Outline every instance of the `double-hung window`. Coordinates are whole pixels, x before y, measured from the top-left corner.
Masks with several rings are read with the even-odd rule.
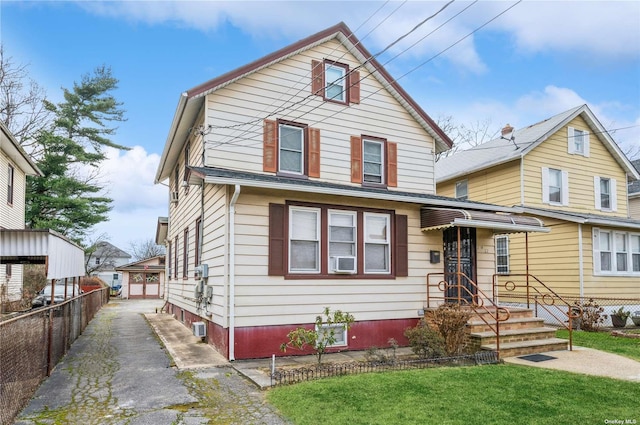
[[[305,156],[304,145],[304,128],[286,124],[279,124],[279,171],[294,174],[304,174],[304,160]]]
[[[625,275],[630,275],[637,276],[640,272],[640,234],[636,233],[611,231],[593,228],[594,240],[594,252],[595,274]]]
[[[187,227],[184,231],[183,250],[183,278],[188,278],[188,264],[189,242],[189,230]]]
[[[7,204],[12,205],[14,201],[14,176],[15,172],[14,168],[10,163],[8,166],[8,171],[7,190],[8,188],[7,195]]]
[[[388,214],[364,213],[364,251],[364,273],[390,273],[390,248],[391,244],[390,237],[390,217]]]
[[[554,205],[561,205],[565,206],[568,205],[569,192],[568,191],[568,172],[558,169],[542,167],[542,185],[543,203]]]
[[[320,270],[320,211],[318,208],[296,207],[291,207],[289,218],[289,272],[294,273],[318,273]]]
[[[346,102],[346,69],[345,67],[330,63],[325,63],[325,76],[326,88],[325,97],[329,100],[333,100],[341,102]]]
[[[468,181],[467,179],[456,182],[455,189],[455,195],[456,199],[463,200],[467,200],[468,198]]]
[[[509,239],[507,235],[495,236],[496,254],[496,273],[501,274],[509,274]]]
[[[589,134],[587,131],[578,129],[572,127],[568,127],[568,153],[588,157],[590,148],[589,143]]]
[[[628,270],[627,261],[628,254],[627,243],[627,238],[625,233],[619,233],[615,232],[615,241],[616,263],[616,270],[619,272],[626,271]]]
[[[595,209],[605,211],[617,211],[616,189],[616,179],[594,176],[594,187]]]
[[[383,184],[385,183],[384,178],[384,147],[385,145],[383,141],[363,139],[363,183]]]
[[[356,249],[357,239],[357,216],[356,212],[351,211],[329,210],[328,214],[329,220],[329,229],[328,233],[329,243],[329,262],[330,272],[342,272],[357,273]]]
[[[640,235],[635,235],[631,235],[631,241],[630,248],[631,246],[632,269],[633,272],[640,272]]]

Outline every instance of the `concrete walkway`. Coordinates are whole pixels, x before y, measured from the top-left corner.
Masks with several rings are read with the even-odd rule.
[[[241,376],[208,345],[191,340],[182,347],[183,342],[173,343],[174,339],[182,340],[191,335],[189,330],[169,315],[155,315],[156,308],[162,307],[162,300],[113,300],[101,309],[53,372],[43,383],[16,421],[18,425],[51,424],[105,425],[112,424],[151,425],[174,424],[230,424],[283,425],[287,424],[264,400],[264,393]],[[187,367],[199,367],[192,370],[178,370],[141,312],[162,318],[162,338],[176,355],[175,362]]]

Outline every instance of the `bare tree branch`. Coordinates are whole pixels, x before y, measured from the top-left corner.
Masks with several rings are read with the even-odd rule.
[[[154,240],[150,239],[135,241],[130,243],[130,250],[134,258],[138,261],[162,255],[165,255],[165,247],[161,245],[157,245]]]

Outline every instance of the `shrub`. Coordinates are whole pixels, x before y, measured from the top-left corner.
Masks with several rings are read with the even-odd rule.
[[[387,364],[394,364],[396,361],[396,352],[399,345],[394,338],[389,338],[388,343],[390,348],[384,349],[378,349],[377,347],[373,346],[367,349],[364,356],[366,361]]]
[[[449,356],[456,356],[462,354],[466,346],[465,342],[466,336],[465,328],[467,323],[471,316],[471,313],[465,310],[462,310],[460,306],[456,304],[442,304],[433,313],[433,322],[444,341],[444,345],[445,353]]]
[[[316,317],[314,330],[299,327],[291,331],[287,334],[288,341],[281,344],[280,348],[284,353],[288,347],[295,348],[302,350],[306,347],[311,347],[320,365],[322,357],[328,347],[332,346],[337,341],[336,334],[336,329],[342,327],[348,331],[355,319],[351,314],[337,310],[332,313],[329,307],[325,307],[323,314]]]
[[[404,334],[408,339],[413,352],[422,359],[439,357],[443,356],[445,352],[444,347],[444,340],[438,332],[430,327],[426,320],[423,317],[415,327],[406,329]]]
[[[582,309],[579,317],[580,323],[580,328],[585,331],[593,332],[597,332],[604,322],[605,318],[603,314],[605,309],[599,306],[591,297],[588,302],[584,302],[576,301],[574,304]]]

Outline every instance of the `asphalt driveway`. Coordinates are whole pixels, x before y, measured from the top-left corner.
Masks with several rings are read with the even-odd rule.
[[[42,423],[55,424],[154,424],[259,424],[278,425],[287,423],[264,401],[264,394],[229,366],[214,367],[180,371],[174,366],[171,358],[150,327],[142,313],[154,313],[162,304],[162,300],[116,300],[104,306],[73,345],[67,355],[57,366],[49,378],[44,381],[28,405],[18,417],[16,424],[22,425]]]

